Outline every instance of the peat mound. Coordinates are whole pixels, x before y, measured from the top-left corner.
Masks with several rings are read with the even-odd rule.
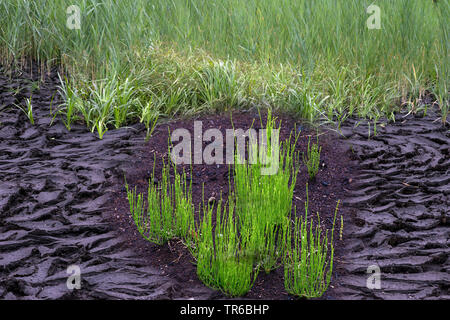
[[[320,160],[320,168],[315,181],[309,181],[307,170],[301,159],[302,152],[306,152],[308,141],[316,142],[317,131],[285,115],[276,115],[277,123],[281,120],[280,142],[285,141],[292,135],[291,142],[294,142],[295,134],[299,135],[295,149],[300,152],[299,165],[300,169],[294,190],[292,214],[295,206],[297,216],[305,216],[306,186],[308,182],[309,204],[308,217],[314,217],[319,212],[322,224],[331,230],[337,201],[346,197],[346,188],[351,180],[351,163],[348,150],[334,132],[319,132],[319,144],[322,148]],[[133,163],[125,173],[127,184],[145,194],[148,186],[148,181],[154,170],[157,180],[161,179],[161,172],[164,162],[169,161],[168,148],[170,134],[177,129],[187,129],[191,136],[191,150],[194,150],[194,121],[202,121],[202,134],[209,129],[219,129],[225,138],[227,129],[241,129],[245,132],[248,128],[261,129],[266,124],[266,115],[260,115],[255,111],[236,111],[231,114],[225,114],[203,116],[193,119],[174,121],[158,126],[151,138],[136,155]],[[140,252],[148,261],[149,265],[160,268],[164,274],[168,274],[179,282],[177,290],[172,293],[174,298],[186,298],[186,289],[193,285],[198,286],[202,285],[196,274],[196,268],[188,251],[178,242],[170,242],[169,245],[160,246],[144,240],[138,232],[130,213],[124,179],[116,189],[111,210],[114,224],[118,225],[120,230],[127,239],[128,246]],[[229,179],[233,179],[227,164],[192,164],[192,173],[189,165],[178,165],[177,171],[186,171],[188,180],[192,182],[193,203],[197,213],[203,200],[219,199],[220,195],[226,200],[229,194]],[[284,289],[283,268],[279,268],[268,274],[261,271],[253,287],[243,298],[256,299],[291,299]],[[342,244],[338,236],[341,215],[346,217],[345,208],[340,207],[336,218],[335,245],[339,257],[339,248]],[[217,298],[227,298],[219,292],[211,290],[210,299]],[[202,151],[212,142],[203,142]],[[228,142],[224,137],[224,151]],[[334,298],[326,293],[323,298]]]

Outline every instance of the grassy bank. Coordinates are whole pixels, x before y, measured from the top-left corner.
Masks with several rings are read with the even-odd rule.
[[[449,88],[449,62],[448,21],[450,17],[450,1],[389,0],[371,1],[358,0],[338,1],[334,0],[310,1],[303,0],[281,1],[196,0],[76,1],[0,1],[0,58],[3,65],[34,59],[45,69],[52,64],[61,64],[69,77],[63,87],[67,102],[60,112],[70,129],[70,123],[79,119],[102,135],[107,128],[119,127],[134,121],[147,122],[149,127],[155,117],[257,105],[291,110],[311,121],[319,119],[341,120],[350,114],[377,119],[381,116],[392,116],[392,112],[400,107],[416,111],[419,100],[427,91],[433,93],[440,105],[444,120],[448,110]],[[72,30],[66,27],[67,9],[73,3],[81,9],[81,30]],[[366,22],[370,15],[365,9],[373,2],[380,7],[381,29],[367,29]]]

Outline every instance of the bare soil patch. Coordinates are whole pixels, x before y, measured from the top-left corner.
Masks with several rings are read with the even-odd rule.
[[[314,217],[318,211],[323,225],[331,230],[337,201],[344,199],[352,174],[349,152],[337,135],[330,131],[319,132],[319,144],[322,148],[319,172],[314,181],[310,181],[305,164],[299,162],[300,169],[294,191],[293,208],[298,216],[305,214],[306,184],[309,184],[309,217]],[[225,114],[204,116],[193,119],[175,121],[159,126],[151,138],[136,155],[129,170],[125,172],[127,182],[132,187],[136,186],[140,192],[146,193],[149,179],[155,166],[156,177],[160,180],[163,161],[168,162],[168,140],[171,132],[178,128],[187,129],[194,137],[194,121],[203,121],[203,132],[210,128],[219,128],[225,138],[225,130],[234,128],[246,130],[250,128],[260,129],[265,123],[266,116],[255,111],[226,113]],[[173,292],[174,297],[185,298],[185,289],[193,284],[202,285],[196,275],[196,268],[189,253],[180,243],[173,242],[163,246],[152,244],[142,239],[135,226],[129,211],[124,179],[117,187],[113,199],[113,224],[117,225],[127,239],[127,244],[147,259],[149,264],[159,268],[179,282],[177,290]],[[177,170],[189,172],[188,179],[192,181],[193,202],[198,212],[204,192],[204,200],[219,199],[220,195],[227,199],[229,192],[229,177],[230,171],[228,165],[220,165],[194,164],[190,173],[190,166],[178,166]],[[261,272],[254,286],[244,298],[257,299],[285,299],[289,298],[284,289],[283,268],[279,268],[268,274]],[[308,139],[311,138],[311,143],[316,141],[317,131],[286,115],[277,115],[277,120],[281,120],[280,141],[288,140],[291,134],[299,134],[296,146],[297,151],[306,153]],[[210,298],[226,298],[221,294],[213,291]],[[340,207],[338,217],[342,214],[346,218],[346,208]],[[340,222],[337,218],[336,229],[338,234]],[[340,247],[341,241],[337,240],[335,246]],[[208,145],[204,141],[203,150]],[[335,233],[335,239],[340,238]]]

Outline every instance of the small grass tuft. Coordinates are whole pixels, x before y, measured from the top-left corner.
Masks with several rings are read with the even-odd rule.
[[[309,176],[311,180],[314,180],[319,170],[320,161],[321,147],[318,146],[318,137],[317,139],[317,143],[310,145],[311,139],[310,137],[308,140],[307,153],[306,157],[304,152],[303,155],[303,161],[307,168],[307,171]]]
[[[34,125],[35,123],[33,113],[33,107],[31,102],[32,98],[31,96],[30,98],[26,98],[25,101],[26,109],[16,104],[13,104],[22,111],[28,118],[31,124]]]

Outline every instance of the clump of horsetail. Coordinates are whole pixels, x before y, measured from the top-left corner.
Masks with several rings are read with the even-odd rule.
[[[250,230],[250,248],[260,265],[267,273],[278,266],[278,260],[282,256],[284,235],[286,231],[287,219],[291,211],[293,194],[298,169],[294,168],[295,154],[290,139],[284,143],[280,153],[278,130],[269,110],[267,118],[265,141],[260,141],[261,147],[258,154],[256,142],[250,139],[249,150],[249,160],[238,163],[240,154],[235,154],[234,181],[236,212],[242,230]],[[272,170],[274,162],[276,169],[270,173],[264,165],[269,162]],[[265,138],[260,135],[260,140]]]
[[[310,142],[311,142],[311,138],[309,138],[308,141],[307,151],[307,155],[305,157],[305,153],[303,153],[303,161],[307,168],[307,171],[309,176],[311,180],[315,179],[316,176],[319,170],[320,160],[320,156],[322,147],[318,147],[318,140],[317,138],[317,143],[311,145]]]
[[[194,226],[194,208],[192,204],[192,185],[187,183],[186,174],[178,174],[174,165],[174,169],[175,177],[172,183],[169,178],[170,174],[170,163],[164,163],[162,170],[162,177],[160,181],[156,182],[154,170],[148,184],[147,195],[147,201],[145,201],[143,193],[137,193],[136,187],[132,191],[126,182],[126,188],[131,214],[140,234],[148,241],[158,244],[162,244],[175,237],[181,238],[190,244],[190,231]]]
[[[213,206],[208,203],[203,209],[204,215],[198,231],[197,256],[197,274],[200,280],[209,287],[220,290],[225,294],[232,297],[244,295],[251,289],[259,271],[258,267],[254,267],[254,257],[249,249],[250,243],[250,232],[247,230],[239,230],[238,225],[233,216],[234,206],[233,202],[228,202],[228,211],[226,207],[220,199],[216,207],[216,224],[214,230],[212,222]]]
[[[318,222],[314,229],[312,219],[308,231],[308,189],[307,192],[307,199],[305,203],[305,217],[300,219],[296,217],[293,223],[293,235],[290,228],[288,229],[287,240],[288,246],[284,260],[284,266],[285,288],[288,293],[298,296],[309,298],[320,297],[328,288],[331,278],[333,266],[334,251],[333,240],[335,221],[339,203],[338,201],[334,215],[333,226],[331,232],[331,241],[328,237],[328,231],[323,235],[320,223],[320,218],[318,213]]]

